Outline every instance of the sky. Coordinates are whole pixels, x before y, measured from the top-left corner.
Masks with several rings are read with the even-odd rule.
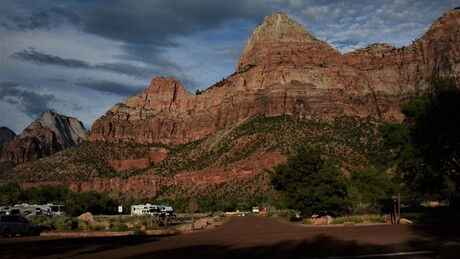
[[[343,1],[319,0],[150,0],[0,0],[0,126],[6,126],[18,134],[43,112],[49,110],[81,120],[88,131],[94,121],[116,104],[148,87],[152,79],[157,76],[176,77],[188,91],[194,93],[198,90],[203,90],[234,72],[238,59],[244,48],[246,41],[267,14],[278,12],[283,12],[306,27],[308,32],[343,53],[349,52],[376,42],[387,43],[397,47],[407,46],[413,41],[423,36],[433,22],[446,12],[460,5],[458,0],[347,0]]]

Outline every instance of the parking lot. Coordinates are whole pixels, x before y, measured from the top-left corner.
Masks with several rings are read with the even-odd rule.
[[[282,258],[353,257],[357,256],[370,258],[380,256],[395,258],[454,258],[460,250],[460,244],[458,240],[459,226],[399,225],[386,225],[382,224],[361,226],[322,226],[318,227],[295,224],[278,219],[259,217],[253,217],[234,217],[230,219],[220,227],[175,235],[139,235],[115,237],[46,237],[40,236],[4,238],[0,238],[0,250],[5,258],[31,257],[50,258],[67,257],[128,258],[132,257],[163,258]]]

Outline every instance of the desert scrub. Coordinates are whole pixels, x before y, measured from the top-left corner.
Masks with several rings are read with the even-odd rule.
[[[113,223],[112,230],[117,231],[127,231],[129,230],[128,226],[124,223],[120,222],[116,222],[114,225]]]
[[[333,219],[332,224],[342,224],[346,222],[361,223],[369,222],[370,223],[384,223],[385,221],[385,217],[384,215],[372,214],[365,214],[363,215],[351,215],[334,218]]]
[[[54,216],[38,215],[39,216],[34,216],[28,219],[41,230],[70,230],[77,229],[78,227],[78,220],[77,220],[73,217],[72,217],[65,215]]]
[[[282,218],[284,219],[291,220],[291,219],[296,217],[296,215],[300,215],[298,211],[294,210],[286,209],[281,209],[283,210],[278,210],[270,211],[267,215],[267,216],[272,217]]]
[[[133,216],[132,223],[133,221],[134,227],[136,230],[141,229],[141,226],[145,226],[145,230],[154,230],[158,228],[158,224],[157,222],[152,216],[148,215],[143,215],[139,216]]]
[[[108,221],[104,222],[89,222],[85,220],[78,220],[78,230],[105,230],[110,228],[110,224]]]

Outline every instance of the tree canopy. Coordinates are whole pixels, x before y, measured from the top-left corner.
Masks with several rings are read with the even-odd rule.
[[[460,89],[453,78],[436,77],[430,80],[431,86],[428,92],[412,99],[402,107],[402,111],[405,116],[405,121],[401,124],[383,123],[380,129],[386,145],[391,151],[396,162],[401,181],[406,189],[410,191],[420,199],[447,199],[459,201],[460,195]]]
[[[337,215],[343,213],[347,210],[347,203],[346,199],[347,193],[347,185],[345,176],[336,168],[330,163],[322,158],[319,148],[307,146],[303,146],[298,149],[296,154],[288,158],[286,162],[282,163],[275,167],[274,172],[271,172],[272,179],[271,181],[277,191],[281,192],[285,195],[287,206],[291,208],[299,210],[306,215],[317,214],[324,214]]]

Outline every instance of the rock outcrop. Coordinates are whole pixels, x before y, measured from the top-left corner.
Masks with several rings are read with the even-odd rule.
[[[86,192],[90,190],[101,192],[122,194],[133,197],[151,197],[156,195],[166,187],[177,186],[187,189],[204,189],[234,180],[251,179],[262,173],[261,168],[272,169],[274,165],[284,161],[284,157],[277,153],[272,153],[254,157],[251,159],[232,164],[226,171],[219,167],[211,168],[213,167],[198,171],[186,171],[170,176],[163,176],[159,175],[154,172],[148,172],[144,174],[127,178],[95,178],[90,181],[74,181],[67,183],[72,191],[77,192]],[[26,184],[21,184],[23,188],[30,188],[38,184]],[[39,184],[54,184],[52,183],[42,183]]]
[[[398,49],[386,44],[376,44],[343,55],[326,43],[319,40],[307,32],[305,28],[282,13],[269,14],[248,40],[245,48],[239,60],[234,74],[212,86],[199,95],[188,93],[176,79],[159,77],[152,81],[150,87],[138,95],[129,98],[113,107],[92,125],[90,140],[118,141],[132,141],[140,143],[163,143],[180,144],[199,139],[220,129],[235,125],[254,115],[276,116],[286,114],[302,119],[314,117],[329,120],[341,115],[371,116],[383,120],[392,120],[401,121],[403,117],[399,110],[400,105],[409,97],[428,88],[427,78],[437,75],[448,75],[460,80],[460,10],[456,9],[447,13],[433,24],[427,33],[407,47]]]
[[[16,165],[48,156],[62,150],[76,145],[86,140],[88,134],[81,122],[74,118],[60,115],[51,111],[46,111],[36,120],[32,123],[10,142],[4,154],[1,155],[0,161],[9,161]]]
[[[0,157],[3,157],[6,153],[9,145],[16,135],[12,130],[6,127],[0,127]]]

